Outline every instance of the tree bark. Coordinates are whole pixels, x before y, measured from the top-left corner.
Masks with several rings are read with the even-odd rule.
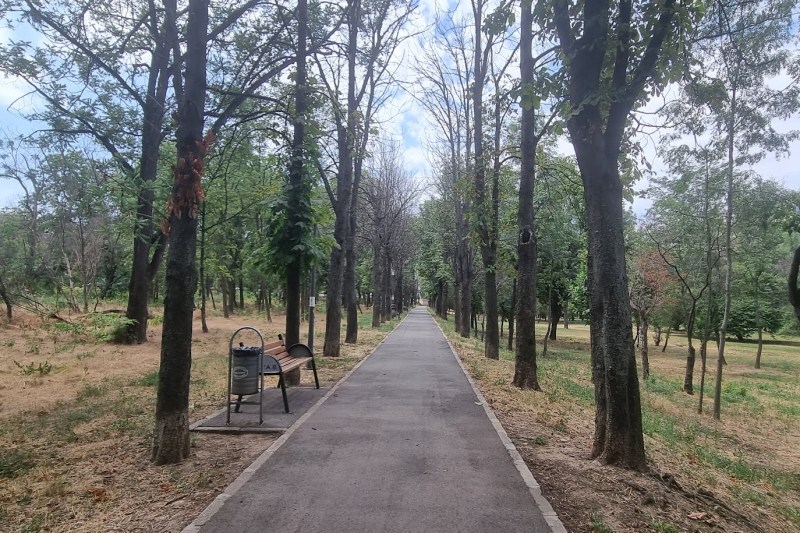
[[[201,205],[200,238],[200,254],[199,277],[201,285],[201,306],[200,313],[202,333],[208,333],[209,329],[207,325],[206,315],[207,307],[207,284],[203,282],[206,278],[205,271],[205,258],[206,248],[205,243],[206,235],[205,218],[206,216],[205,201]]]
[[[648,380],[650,375],[649,360],[649,339],[648,334],[649,324],[647,314],[646,312],[640,313],[641,337],[641,342],[640,353],[642,368],[642,377],[644,381]]]
[[[693,376],[696,357],[696,351],[693,342],[694,327],[696,310],[696,300],[693,300],[686,326],[687,344],[688,344],[686,366],[683,389],[688,394],[693,394]],[[665,342],[665,349],[666,347],[666,340]]]
[[[340,356],[342,311],[345,267],[344,263],[348,240],[350,219],[350,206],[353,184],[353,159],[351,137],[355,129],[356,99],[355,89],[356,81],[356,54],[360,5],[359,0],[349,1],[348,19],[348,46],[347,50],[348,76],[346,118],[337,120],[337,140],[339,160],[339,170],[337,178],[334,235],[337,244],[331,252],[328,279],[328,288],[326,302],[326,328],[323,355],[329,357],[336,357]]]
[[[0,298],[4,302],[6,309],[6,317],[9,324],[12,320],[13,316],[13,303],[9,293],[5,285],[4,280],[0,276]]]
[[[153,51],[151,67],[149,71],[147,97],[143,108],[142,139],[139,177],[141,184],[138,195],[131,272],[128,288],[128,299],[126,313],[126,318],[132,321],[128,327],[125,336],[129,342],[143,343],[147,340],[148,298],[150,291],[150,285],[161,261],[163,246],[159,246],[156,255],[150,260],[151,246],[154,232],[153,215],[154,192],[152,188],[157,176],[167,91],[170,77],[170,48],[172,43],[165,37],[156,35],[156,45]],[[174,43],[178,38],[174,18],[176,11],[174,0],[165,3],[164,35],[170,35]],[[155,19],[157,14],[151,12],[150,16]],[[158,30],[154,27],[151,31],[155,33]]]
[[[615,159],[612,165],[581,165],[585,188],[585,198],[590,229],[589,247],[592,258],[592,287],[590,292],[591,344],[593,379],[595,385],[596,419],[592,456],[607,464],[617,464],[635,469],[644,469],[645,463],[639,388],[633,344],[624,246],[622,208],[622,192]],[[573,139],[578,135],[589,135],[586,131],[572,133]],[[594,159],[583,154],[584,164]]]
[[[521,120],[521,164],[517,219],[518,239],[517,246],[518,258],[516,287],[517,291],[516,314],[515,370],[512,384],[523,389],[540,390],[537,373],[535,326],[536,312],[536,274],[537,252],[533,198],[535,178],[535,153],[536,149],[535,122],[535,110],[529,105],[522,105]],[[521,83],[523,87],[531,87],[533,82],[532,30],[533,24],[532,1],[524,0],[522,4],[521,20],[520,57]]]
[[[515,274],[512,284],[511,313],[510,311],[508,330],[508,338],[507,349],[511,352],[514,348],[515,324],[515,320],[517,304],[517,278]]]
[[[297,9],[298,30],[297,36],[298,40],[296,56],[295,105],[294,127],[292,145],[292,158],[290,163],[288,181],[288,225],[294,241],[302,241],[304,229],[298,224],[303,221],[298,219],[307,204],[304,183],[305,175],[305,126],[307,110],[306,65],[307,31],[307,0],[298,0]],[[286,284],[287,300],[285,330],[285,342],[288,347],[300,342],[301,302],[301,280],[304,266],[299,257],[291,267],[286,269]],[[299,381],[299,369],[287,381]]]
[[[202,139],[206,84],[206,40],[208,21],[208,0],[190,0],[188,8],[187,38],[185,56],[185,91],[179,105],[179,124],[176,137],[178,163],[173,167],[174,181],[169,213],[170,231],[169,237],[170,249],[167,265],[163,331],[155,419],[154,442],[151,459],[156,464],[171,464],[180,462],[189,456],[190,446],[188,417],[194,297],[197,283],[196,259],[197,231],[197,207],[203,196],[201,182],[208,139]]]
[[[372,285],[373,298],[372,299],[372,328],[378,328],[382,322],[382,292],[381,269],[382,256],[380,243],[376,241],[373,245]]]
[[[550,306],[550,324],[549,336],[550,340],[557,340],[557,326],[560,320],[563,309],[560,293],[558,290],[552,290],[549,304]]]

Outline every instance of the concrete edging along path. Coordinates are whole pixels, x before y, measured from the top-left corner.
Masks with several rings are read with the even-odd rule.
[[[437,322],[435,323],[446,339],[452,353],[485,410],[486,414],[511,458],[533,498],[553,533],[568,533],[565,527],[550,504],[542,494],[540,486],[493,411],[479,389],[475,381],[461,360],[452,344]]]
[[[566,531],[539,491],[538,485],[464,369],[445,337],[426,310],[419,308],[412,311],[382,343],[262,455],[184,531],[382,531],[386,532],[431,531],[508,531],[561,532]]]

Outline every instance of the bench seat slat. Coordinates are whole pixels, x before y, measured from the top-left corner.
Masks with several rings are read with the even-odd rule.
[[[285,348],[286,347],[281,346],[269,349],[265,349],[264,354],[273,356],[274,357],[279,358],[279,356],[283,356],[283,355],[288,353]]]
[[[281,366],[284,372],[287,372],[301,366],[307,362],[311,360],[311,358],[296,358],[290,362],[281,362]]]

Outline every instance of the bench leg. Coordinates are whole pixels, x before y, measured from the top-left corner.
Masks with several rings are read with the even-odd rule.
[[[289,407],[287,394],[283,374],[281,373],[279,378],[279,382],[278,384],[281,388],[284,405],[285,409],[285,413],[289,414]]]
[[[311,361],[310,361],[313,372],[314,377],[316,386],[316,390],[320,388],[319,383],[317,372],[317,371],[314,358],[312,357]]]

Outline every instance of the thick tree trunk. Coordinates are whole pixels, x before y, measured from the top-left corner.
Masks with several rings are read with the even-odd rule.
[[[392,319],[392,314],[391,310],[392,304],[392,261],[388,249],[385,249],[384,258],[384,270],[381,278],[383,282],[382,292],[383,302],[383,309],[382,313],[384,322]],[[440,316],[446,319],[448,306],[447,283],[440,280]]]
[[[346,324],[345,343],[352,344],[357,343],[358,337],[358,305],[356,295],[356,265],[355,240],[354,227],[356,219],[355,212],[350,215],[350,234],[348,238],[348,243],[345,261],[345,270],[343,282],[343,293],[347,318]],[[353,202],[355,202],[356,189],[354,185],[353,194]]]
[[[513,385],[523,389],[540,390],[537,375],[535,326],[536,314],[536,269],[537,257],[533,198],[535,178],[535,153],[536,149],[535,124],[535,111],[529,106],[523,106],[521,120],[521,164],[517,219],[518,233],[517,249],[518,253],[517,278],[516,326],[515,367]],[[532,87],[533,77],[532,34],[533,19],[531,2],[522,2],[520,50],[521,80],[523,87]]]
[[[337,178],[334,235],[337,244],[331,252],[328,279],[325,340],[323,350],[323,356],[336,357],[340,356],[342,309],[344,291],[345,257],[348,247],[348,237],[350,233],[350,206],[353,190],[353,169],[352,138],[355,127],[356,97],[355,93],[356,59],[356,51],[358,32],[358,19],[360,8],[359,1],[349,2],[348,21],[348,47],[347,51],[348,71],[347,102],[346,116],[338,118],[337,131],[337,141],[339,156],[339,172]]]
[[[616,464],[632,469],[643,470],[646,465],[643,440],[640,395],[633,341],[623,228],[622,186],[619,177],[616,154],[607,154],[604,148],[606,140],[597,138],[600,134],[591,127],[591,123],[572,118],[569,125],[583,181],[589,231],[590,279],[591,355],[596,408],[595,429],[592,457],[606,464]]]
[[[471,334],[472,302],[473,274],[471,258],[471,254],[465,236],[464,240],[461,260],[463,265],[463,271],[460,301],[461,309],[461,324],[457,324],[456,326],[461,337],[465,338],[469,338]]]
[[[329,357],[338,357],[340,353],[341,333],[342,297],[343,259],[343,254],[340,247],[334,247],[331,253],[329,268],[328,283],[328,288],[326,298],[326,330],[323,351],[323,355]],[[340,226],[338,216],[336,226]]]
[[[345,339],[345,343],[356,344],[358,339],[358,302],[356,296],[356,267],[357,261],[355,247],[357,224],[358,195],[361,179],[361,161],[363,156],[360,152],[355,158],[353,166],[353,185],[351,191],[351,198],[349,206],[349,218],[348,237],[346,242],[345,261],[345,271],[343,279],[343,292],[347,317]]]
[[[206,83],[206,40],[208,20],[208,0],[190,0],[188,9],[187,38],[185,57],[185,94],[180,106],[177,145],[178,162],[174,167],[174,182],[170,207],[170,250],[167,265],[163,333],[157,396],[152,461],[157,464],[177,463],[187,458],[190,450],[188,409],[191,367],[192,329],[194,298],[197,283],[196,256],[197,234],[197,208],[202,196],[201,180],[204,168],[203,160],[208,146],[202,136]]]
[[[517,280],[516,275],[512,283],[512,287],[511,310],[509,318],[507,350],[512,351],[514,348],[515,324],[515,320],[517,304]]]
[[[485,275],[485,324],[484,353],[487,358],[499,360],[499,342],[497,291],[496,274],[494,270],[494,260],[492,260],[492,269],[487,271]],[[490,255],[494,256],[497,254],[491,253]]]
[[[292,145],[292,158],[289,166],[288,185],[288,198],[289,210],[287,214],[290,233],[293,241],[302,241],[306,231],[300,224],[305,218],[301,212],[307,204],[304,181],[305,165],[305,127],[307,107],[306,72],[307,8],[307,0],[298,0],[297,8],[298,30],[298,40],[296,58],[294,127]],[[302,271],[305,266],[298,256],[292,265],[286,269],[286,284],[287,300],[285,330],[285,342],[288,347],[300,342],[301,303],[301,287]],[[299,382],[300,373],[299,368],[287,378],[287,382]]]

